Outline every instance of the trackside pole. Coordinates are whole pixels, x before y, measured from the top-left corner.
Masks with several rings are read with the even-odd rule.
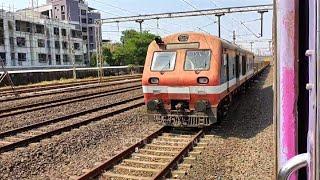
[[[0,83],[6,78],[8,82],[11,87],[12,90],[15,95],[15,96],[19,96],[17,92],[15,91],[13,82],[8,72],[5,67],[5,65],[2,58],[0,56],[0,62],[2,69],[4,73],[4,75],[3,73],[0,77]]]

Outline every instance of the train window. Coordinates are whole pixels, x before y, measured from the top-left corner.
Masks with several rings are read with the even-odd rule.
[[[154,52],[153,60],[152,61],[151,70],[154,71],[172,71],[174,69],[175,65],[176,56],[176,52]]]
[[[211,53],[211,51],[209,50],[198,50],[196,51],[187,51],[186,54],[186,58],[184,68],[186,70],[208,70],[210,65]]]

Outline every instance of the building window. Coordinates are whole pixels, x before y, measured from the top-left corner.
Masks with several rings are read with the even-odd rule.
[[[61,56],[60,55],[56,55],[56,63],[57,65],[61,65]]]
[[[59,41],[55,41],[55,47],[56,49],[60,49],[60,42]]]
[[[62,36],[67,36],[66,29],[61,29],[61,32]]]
[[[46,60],[47,56],[46,54],[38,54],[38,59],[39,63],[46,63],[47,62],[47,58]]]
[[[89,32],[92,32],[93,31],[93,27],[89,27]]]
[[[15,60],[15,53],[11,53],[11,60]]]
[[[18,53],[18,61],[26,61],[26,53]]]
[[[20,47],[25,47],[26,45],[26,41],[24,37],[18,37],[16,38],[17,44],[17,46]]]
[[[93,24],[93,19],[91,18],[88,19],[88,24]]]
[[[8,26],[9,30],[13,30],[13,22],[12,21],[8,21]]]
[[[38,39],[38,47],[45,47],[45,40],[43,39]]]
[[[64,54],[63,57],[63,62],[66,62],[64,63],[69,62],[69,59],[67,54]]]
[[[47,40],[47,47],[50,48],[51,46],[51,41],[49,40]]]
[[[30,32],[30,33],[32,32],[31,23],[29,22],[22,21],[16,20],[16,31],[26,32]]]
[[[6,53],[0,53],[0,57],[4,62],[5,66],[6,64]]]
[[[45,33],[45,30],[44,25],[38,25],[37,23],[36,28],[36,33],[43,34]]]
[[[76,50],[80,50],[80,44],[78,43],[74,43],[74,49]]]
[[[75,30],[71,30],[71,34],[72,38],[82,38],[82,32],[80,31]]]
[[[94,38],[91,34],[91,36],[89,36],[89,40],[91,43],[94,39]]]
[[[87,23],[87,19],[86,18],[82,18],[81,21],[82,23],[86,24]]]
[[[61,6],[61,11],[64,11],[65,10],[65,6]]]
[[[86,15],[86,10],[81,10],[81,15]]]
[[[75,62],[80,63],[82,63],[83,58],[82,55],[75,55]]]
[[[86,27],[82,27],[82,32],[87,32],[87,28]]]
[[[62,45],[63,49],[67,49],[68,47],[68,43],[64,41],[63,40]]]
[[[66,19],[64,13],[62,16],[61,14],[61,19],[64,20]]]
[[[9,37],[9,42],[12,49],[14,46],[14,38],[13,37]]]
[[[89,38],[87,36],[83,36],[83,40],[87,40]]]
[[[58,35],[59,37],[59,28],[58,27],[54,27],[54,35]]]
[[[94,49],[94,44],[92,43],[90,43],[90,50]]]

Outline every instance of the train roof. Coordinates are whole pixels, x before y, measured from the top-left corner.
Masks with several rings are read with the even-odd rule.
[[[206,33],[200,32],[186,31],[188,32],[181,32],[166,36],[163,38],[171,37],[175,37],[175,36],[177,37],[183,34],[194,35],[199,35],[212,38],[213,39],[220,41],[224,46],[230,49],[236,49],[241,52],[246,53],[254,54],[253,52],[246,50],[235,44],[234,44],[231,42],[225,39],[217,37],[217,36]]]

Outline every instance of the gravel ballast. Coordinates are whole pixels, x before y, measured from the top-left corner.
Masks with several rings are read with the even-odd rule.
[[[0,118],[0,132],[6,131],[15,128],[32,124],[38,122],[45,121],[54,118],[81,111],[90,109],[104,105],[110,104],[134,97],[141,96],[143,90],[139,89],[124,93],[120,93],[115,95],[102,97],[83,101],[64,105],[59,106],[51,108],[47,108],[17,115],[12,116],[3,118]]]
[[[272,116],[273,100],[272,81],[273,83],[272,70],[268,68],[251,89],[245,94],[240,96],[231,107],[226,118],[222,121],[221,125],[215,126],[209,134],[211,139],[208,146],[198,158],[193,165],[186,179],[269,179],[273,179],[274,161],[274,150]]]
[[[151,133],[156,129],[160,127],[148,121],[142,112],[143,108],[134,109],[110,118],[91,124],[61,135],[32,144],[25,148],[20,148],[8,153],[0,155],[0,179],[20,179],[24,178],[29,179],[67,179],[71,176],[78,176],[83,174],[82,170],[94,167],[95,163],[103,161],[136,142]]]
[[[46,102],[54,100],[62,100],[66,98],[72,97],[85,96],[89,95],[93,93],[98,93],[106,91],[115,90],[120,88],[136,86],[137,85],[141,85],[141,82],[124,83],[124,81],[119,81],[123,84],[116,84],[120,82],[113,82],[103,83],[106,84],[111,84],[108,86],[100,87],[96,87],[88,89],[73,91],[69,92],[55,94],[29,98],[25,99],[18,99],[13,101],[5,102],[1,102],[0,109],[1,110],[3,110],[15,107],[37,103]]]

